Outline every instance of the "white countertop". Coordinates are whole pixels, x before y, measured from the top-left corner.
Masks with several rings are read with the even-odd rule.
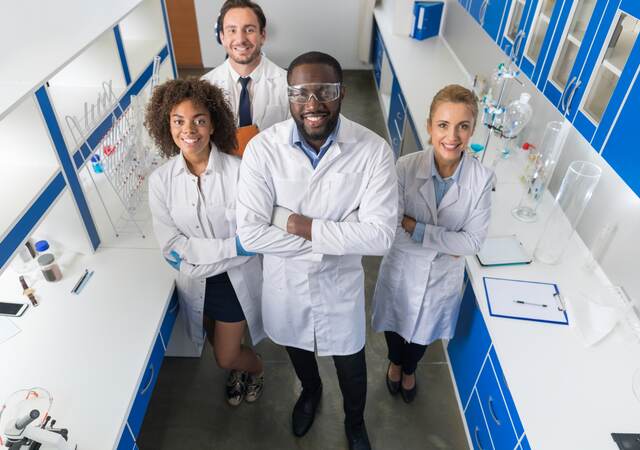
[[[586,349],[571,310],[584,302],[583,293],[591,295],[610,283],[599,267],[590,272],[582,268],[588,257],[588,249],[575,233],[561,262],[553,266],[533,261],[531,265],[482,268],[475,257],[467,257],[467,268],[474,291],[531,447],[538,450],[576,449],[585,450],[618,449],[609,434],[613,432],[638,432],[640,421],[640,400],[636,399],[632,390],[632,375],[640,366],[640,343],[620,324],[613,333],[591,348]],[[444,85],[453,83],[468,84],[466,73],[440,37],[419,41],[391,34],[391,21],[381,9],[376,9],[375,16],[392,64],[423,144],[429,139],[423,125],[431,98]],[[489,315],[482,279],[488,276],[557,283],[561,293],[567,301],[570,326],[565,326],[493,317]],[[516,234],[528,252],[532,254],[551,206],[552,199],[548,192],[539,211],[543,219],[531,225],[514,219],[510,212],[518,203],[523,189],[518,180],[521,168],[517,158],[513,157],[497,165],[498,184],[493,197],[493,211],[489,235]],[[480,125],[476,131],[476,142],[484,142],[484,131]],[[495,155],[490,151],[484,163],[490,165]]]
[[[157,249],[100,249],[93,255],[79,258],[64,267],[63,280],[50,284],[41,279],[33,285],[41,305],[35,308],[30,306],[22,317],[10,319],[21,328],[20,333],[0,345],[0,360],[3,366],[0,377],[0,400],[4,401],[13,391],[39,386],[46,388],[54,398],[50,413],[61,427],[69,428],[71,440],[77,443],[79,449],[111,449],[118,441],[133,398],[136,393],[171,296],[174,280],[172,269],[163,261]],[[3,300],[23,300],[17,277],[9,267],[0,278],[0,295]],[[96,272],[79,295],[69,293],[86,267]]]

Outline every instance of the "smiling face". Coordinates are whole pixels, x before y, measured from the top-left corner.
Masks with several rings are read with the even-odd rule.
[[[171,110],[169,119],[171,132],[174,142],[180,149],[185,158],[189,161],[198,161],[208,157],[211,137],[214,131],[214,127],[208,110],[202,106],[189,99],[186,99],[174,106]]]
[[[475,124],[473,114],[467,105],[463,103],[443,102],[438,104],[427,122],[427,130],[430,136],[433,145],[436,162],[440,165],[451,165],[457,163],[460,159],[472,136]]]
[[[336,127],[341,107],[341,102],[345,94],[344,88],[340,88],[340,95],[334,101],[319,102],[314,95],[305,103],[298,103],[290,102],[290,110],[299,132],[304,139],[315,148],[319,149]],[[338,76],[330,65],[322,64],[302,64],[295,67],[289,75],[289,86],[296,86],[314,83],[339,83]],[[311,85],[309,93],[316,86]]]
[[[265,30],[260,28],[258,18],[252,9],[243,7],[230,9],[224,16],[220,36],[222,43],[231,61],[236,64],[241,65],[258,66],[260,59],[260,53],[266,37]]]

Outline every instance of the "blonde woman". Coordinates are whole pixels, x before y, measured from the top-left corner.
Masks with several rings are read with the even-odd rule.
[[[392,396],[400,392],[405,402],[413,402],[417,392],[415,370],[428,345],[438,339],[450,339],[453,335],[460,305],[460,294],[463,281],[465,262],[463,256],[477,254],[486,236],[490,218],[491,192],[493,173],[465,152],[475,127],[478,114],[477,98],[471,91],[459,85],[449,85],[438,92],[432,101],[426,126],[430,137],[430,145],[426,150],[401,157],[397,163],[399,195],[398,226],[395,239],[391,249],[382,262],[374,295],[373,326],[376,331],[384,332],[388,347],[389,364],[386,376],[386,384]]]

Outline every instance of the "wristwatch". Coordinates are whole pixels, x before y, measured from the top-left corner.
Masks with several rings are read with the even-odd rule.
[[[23,295],[27,296],[31,302],[34,307],[38,306],[38,302],[34,295],[35,290],[27,285],[26,281],[23,276],[19,276],[19,280],[23,289]]]

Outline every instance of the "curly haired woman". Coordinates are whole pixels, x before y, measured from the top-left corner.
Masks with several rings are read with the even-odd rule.
[[[234,407],[243,401],[254,402],[261,396],[263,385],[263,365],[259,356],[242,342],[247,324],[254,344],[263,338],[260,303],[262,272],[260,258],[244,250],[236,235],[235,206],[240,159],[229,154],[236,146],[235,121],[220,89],[203,80],[171,80],[155,88],[145,113],[145,125],[161,154],[169,160],[153,172],[149,180],[149,201],[155,233],[165,259],[177,272],[176,281],[181,307],[187,319],[187,333],[196,344],[202,349],[205,333],[213,348],[217,364],[222,368],[231,371],[226,384],[227,401]]]

